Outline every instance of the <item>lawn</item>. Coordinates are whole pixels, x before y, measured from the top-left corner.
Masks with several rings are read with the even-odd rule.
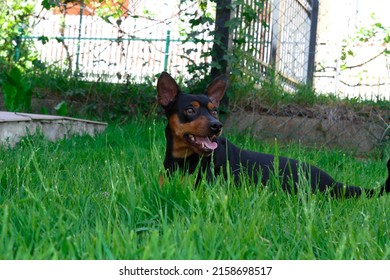
[[[38,137],[27,138],[14,149],[0,149],[0,259],[390,259],[390,196],[368,199],[333,200],[324,195],[309,195],[302,193],[292,196],[278,191],[272,182],[268,187],[253,186],[244,178],[240,187],[234,187],[230,180],[219,179],[213,185],[203,180],[199,189],[193,190],[194,177],[177,173],[160,187],[159,183],[165,146],[163,121],[132,121],[125,125],[110,125],[105,133],[95,138],[79,137],[52,143]],[[293,157],[317,165],[344,183],[376,187],[385,181],[387,173],[384,160],[369,156],[363,160],[337,151],[310,149],[292,145],[288,146],[265,144],[245,136],[229,135],[230,140],[246,148]]]

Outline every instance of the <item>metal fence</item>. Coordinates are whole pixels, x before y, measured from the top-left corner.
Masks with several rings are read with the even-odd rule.
[[[331,5],[331,0],[283,0],[267,0],[263,1],[245,0],[245,5],[257,14],[251,21],[244,21],[243,7],[237,4],[234,11],[234,17],[242,20],[232,35],[233,43],[233,54],[241,58],[236,66],[244,70],[245,74],[262,79],[267,77],[272,69],[280,77],[285,88],[290,89],[301,83],[314,85],[317,91],[352,97],[390,99],[390,74],[387,60],[381,57],[380,63],[376,63],[371,67],[378,70],[374,77],[360,75],[355,67],[352,71],[343,71],[340,66],[340,56],[346,32],[335,38],[331,37],[344,25],[342,21],[335,25],[331,25],[335,21],[334,12],[341,9]],[[211,58],[201,54],[210,49],[213,43],[210,37],[204,37],[202,42],[183,41],[179,27],[184,23],[178,19],[185,14],[185,10],[180,10],[177,18],[152,21],[148,19],[128,17],[121,19],[120,24],[109,24],[98,16],[70,15],[63,16],[46,13],[35,27],[33,35],[24,39],[34,40],[40,59],[48,64],[55,64],[87,80],[101,80],[113,82],[124,82],[129,79],[141,80],[167,70],[174,76],[189,77],[188,64],[200,64],[210,62]],[[255,108],[252,113],[242,112],[240,108],[230,115],[226,126],[253,131],[256,136],[298,141],[324,146],[334,146],[366,152],[377,146],[389,141],[389,114],[390,110],[377,110],[371,107],[364,107],[359,111],[349,111],[343,106],[327,106],[315,105],[311,108],[300,107],[292,104],[280,107],[276,104],[269,104],[260,108],[261,114]],[[244,43],[237,44],[240,35],[245,34],[247,39]],[[352,0],[347,0],[342,2],[346,9]],[[372,45],[361,48],[366,53],[366,48],[373,49]],[[336,21],[348,17],[336,17]]]
[[[346,0],[335,6],[331,0],[259,0],[245,0],[234,6],[234,19],[241,19],[241,23],[232,34],[233,43],[239,34],[246,34],[245,44],[233,44],[233,54],[240,56],[240,67],[249,75],[262,78],[268,75],[270,67],[284,80],[285,84],[293,86],[299,83],[313,84],[318,92],[368,99],[390,99],[390,69],[388,56],[384,55],[379,56],[363,67],[356,67],[345,70],[341,66],[341,54],[344,42],[358,27],[358,17],[365,13],[358,8],[369,10],[362,3],[370,5],[370,1]],[[202,56],[202,52],[212,48],[212,36],[205,37],[202,43],[184,42],[180,29],[184,24],[186,9],[178,11],[173,18],[158,18],[154,20],[143,18],[125,17],[120,20],[120,24],[109,24],[99,16],[82,14],[66,15],[51,12],[39,13],[33,18],[38,21],[31,36],[26,36],[25,40],[33,40],[40,59],[47,64],[55,64],[87,79],[94,80],[102,79],[114,82],[122,82],[125,78],[130,77],[141,80],[146,76],[152,76],[166,69],[173,74],[188,77],[188,65],[210,62],[211,58]],[[351,65],[361,63],[360,57],[366,57],[386,48],[382,42],[368,42],[356,46],[353,52],[360,54],[351,60]],[[250,22],[245,22],[244,6],[257,14]]]
[[[313,77],[315,46],[318,9],[318,1],[298,0],[282,0],[264,1],[263,5],[258,5],[259,1],[250,0],[246,3],[259,15],[246,24],[244,20],[235,31],[234,37],[245,32],[246,38],[251,38],[239,49],[235,49],[236,53],[240,56],[244,55],[245,59],[241,62],[247,73],[253,76],[266,76],[270,74],[270,69],[283,79],[286,85],[293,87],[299,84],[311,84]],[[238,6],[235,15],[236,18],[244,18],[247,7]]]
[[[164,23],[156,23],[145,20],[140,20],[129,17],[123,20],[120,26],[109,24],[98,16],[72,15],[55,15],[48,12],[35,27],[33,36],[24,36],[24,40],[33,40],[40,59],[47,65],[55,65],[69,72],[88,80],[102,80],[110,82],[123,82],[129,79],[141,80],[146,77],[152,76],[164,70],[168,70],[175,74],[186,75],[186,66],[189,60],[197,62],[202,61],[201,50],[207,49],[211,43],[197,44],[190,42],[184,43],[178,34],[177,30],[171,30],[171,26]],[[199,52],[186,53],[186,49],[198,49]]]
[[[121,19],[120,26],[109,24],[98,16],[72,15],[52,14],[48,11],[41,19],[34,29],[32,36],[25,36],[25,40],[35,40],[35,45],[41,60],[48,64],[55,64],[87,79],[103,79],[115,82],[120,82],[127,76],[138,79],[155,74],[164,70],[168,70],[173,74],[189,75],[186,66],[190,63],[210,62],[211,58],[202,56],[202,52],[210,49],[213,43],[210,36],[201,43],[184,42],[178,28],[179,24],[179,18],[169,23],[152,21],[138,18],[129,17]],[[246,33],[246,43],[235,50],[238,53],[245,54],[246,59],[241,61],[244,69],[255,76],[263,76],[271,68],[275,69],[285,80],[292,84],[311,82],[314,59],[316,11],[307,0],[268,0],[263,2],[263,8],[255,3],[259,1],[249,0],[245,3],[260,15],[249,23],[243,23],[234,32]],[[239,18],[243,17],[243,6],[237,5],[234,17]]]

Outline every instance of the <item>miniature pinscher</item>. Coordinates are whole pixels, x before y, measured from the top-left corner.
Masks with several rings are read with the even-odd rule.
[[[308,182],[312,191],[329,193],[333,197],[358,197],[364,194],[369,197],[390,192],[390,159],[387,164],[389,175],[384,186],[379,189],[346,186],[336,181],[329,175],[317,167],[291,159],[242,149],[237,147],[221,136],[223,125],[218,118],[218,107],[227,87],[227,75],[218,76],[206,89],[205,94],[187,94],[182,92],[173,78],[167,72],[162,72],[157,83],[157,101],[164,108],[168,123],[165,130],[166,142],[166,150],[164,166],[168,173],[178,169],[191,173],[199,170],[195,185],[198,185],[202,176],[206,176],[209,181],[221,174],[226,177],[231,173],[236,184],[240,184],[240,178],[244,175],[251,179],[254,184],[261,184],[265,187],[271,178],[278,178],[283,190],[292,193],[298,191],[299,185],[303,182]]]

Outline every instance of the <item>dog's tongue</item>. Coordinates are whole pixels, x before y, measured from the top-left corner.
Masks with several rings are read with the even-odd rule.
[[[206,147],[211,150],[215,150],[218,146],[219,145],[215,142],[209,141],[211,140],[207,137],[196,137],[196,142],[204,147]]]

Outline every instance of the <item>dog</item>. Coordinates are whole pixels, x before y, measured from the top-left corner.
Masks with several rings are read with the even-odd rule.
[[[271,178],[278,178],[282,189],[287,192],[292,193],[297,192],[300,184],[304,181],[309,183],[312,192],[328,193],[333,197],[355,198],[364,194],[369,197],[390,193],[390,158],[387,164],[389,175],[384,186],[379,189],[365,188],[354,186],[346,186],[336,181],[324,171],[315,166],[300,162],[294,159],[251,151],[239,148],[221,136],[223,125],[218,118],[218,106],[225,93],[228,83],[226,75],[219,76],[208,85],[204,94],[191,94],[183,93],[173,78],[166,72],[162,72],[158,78],[157,87],[157,100],[164,110],[168,121],[165,131],[166,141],[166,149],[164,163],[164,167],[169,174],[178,169],[191,174],[199,170],[195,185],[199,184],[202,176],[206,176],[209,181],[222,174],[226,179],[229,173],[233,176],[235,183],[239,185],[240,177],[244,175],[251,179],[255,185],[260,183],[265,187]]]

